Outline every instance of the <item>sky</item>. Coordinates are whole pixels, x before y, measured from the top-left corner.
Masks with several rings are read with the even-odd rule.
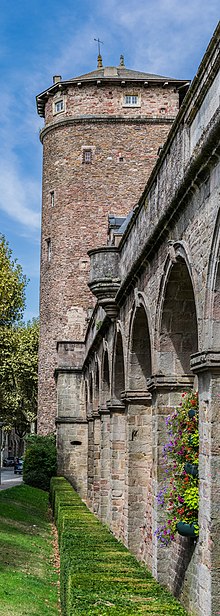
[[[22,265],[23,271],[29,280],[26,293],[26,306],[24,317],[26,321],[39,315],[39,277],[42,159],[42,146],[39,139],[39,132],[43,125],[43,119],[37,115],[35,96],[52,85],[52,76],[59,73],[63,79],[69,79],[95,69],[97,64],[97,45],[93,38],[100,38],[104,66],[119,65],[120,53],[124,54],[127,68],[164,75],[180,79],[193,79],[219,19],[219,0],[161,0],[34,0],[1,0],[0,23],[1,106],[0,123],[0,232],[4,234],[15,258]]]

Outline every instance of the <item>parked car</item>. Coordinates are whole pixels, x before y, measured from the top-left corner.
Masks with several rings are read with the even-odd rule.
[[[8,456],[7,458],[3,459],[3,467],[13,467],[14,465],[15,460],[14,456]]]
[[[14,474],[22,474],[23,470],[23,459],[21,458],[16,458],[14,465]]]

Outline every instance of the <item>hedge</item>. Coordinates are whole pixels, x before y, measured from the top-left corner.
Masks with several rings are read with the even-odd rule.
[[[25,483],[31,486],[39,488],[48,491],[50,488],[50,481],[53,476],[56,475],[57,469],[57,454],[55,438],[53,434],[44,436],[33,434],[28,436],[26,440],[27,444],[25,455],[23,471],[23,478]]]
[[[170,593],[159,585],[144,566],[139,563],[121,543],[117,541],[111,533],[88,509],[79,496],[65,479],[60,477],[52,479],[50,496],[59,537],[60,555],[60,579],[62,616],[133,616],[143,615],[152,616],[157,615],[164,616],[185,616],[186,612]]]

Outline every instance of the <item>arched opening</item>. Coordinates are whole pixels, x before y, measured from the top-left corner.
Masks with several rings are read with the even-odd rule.
[[[115,350],[114,373],[113,384],[114,396],[117,400],[121,400],[121,394],[125,389],[125,380],[124,359],[123,348],[121,332],[118,332],[117,335]]]
[[[96,410],[97,411],[99,407],[99,399],[100,387],[99,368],[98,361],[95,366],[95,378],[94,397],[94,410]]]
[[[86,416],[88,412],[88,388],[87,381],[85,381],[85,390],[84,388],[85,396],[85,402]]]
[[[92,373],[90,373],[89,378],[89,402],[90,410],[92,413],[93,405],[93,382]]]
[[[147,390],[147,380],[152,376],[151,351],[150,336],[147,315],[143,305],[137,308],[132,322],[129,355],[128,375],[129,399],[127,410],[129,434],[128,469],[128,546],[138,557],[144,559],[151,567],[152,541],[152,416],[151,397]]]
[[[151,351],[149,330],[147,318],[145,310],[143,306],[137,308],[134,319],[132,330],[129,358],[129,390],[142,391],[147,389],[147,380],[151,375]]]
[[[102,389],[102,402],[104,405],[109,398],[110,396],[110,382],[109,363],[108,352],[106,351],[104,352],[103,365],[103,370]]]
[[[160,335],[160,372],[165,375],[177,375],[190,374],[190,356],[198,351],[198,342],[197,319],[194,293],[192,284],[188,269],[183,259],[181,259],[173,265],[165,290],[165,295],[162,312]]]

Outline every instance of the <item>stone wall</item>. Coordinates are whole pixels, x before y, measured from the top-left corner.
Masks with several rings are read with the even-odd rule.
[[[220,182],[220,153],[219,142],[220,120],[218,89],[220,30],[218,26],[202,63],[120,242],[116,237],[114,246],[90,252],[91,266],[89,286],[98,300],[87,327],[83,359],[83,344],[61,342],[58,346],[57,388],[58,398],[58,415],[57,422],[60,469],[85,497],[89,505],[120,539],[126,543],[139,559],[147,563],[156,578],[176,595],[190,612],[198,616],[215,616],[220,611],[219,592],[220,578],[219,555],[219,468],[220,302],[220,283],[219,266],[220,244],[219,190]],[[61,265],[71,281],[70,287],[58,273],[59,251],[55,250],[54,262],[50,265],[42,263],[45,297],[47,284],[51,298],[56,289],[57,301],[51,308],[54,330],[48,318],[48,330],[54,339],[63,332],[73,340],[74,322],[66,317],[75,304],[77,326],[88,304],[90,296],[84,285],[85,277],[77,278],[79,260],[91,245],[87,235],[88,225],[77,225],[73,211],[79,217],[83,206],[87,205],[89,225],[96,231],[91,240],[103,241],[104,221],[109,199],[113,195],[113,205],[120,204],[122,214],[133,205],[144,177],[142,171],[150,172],[150,158],[145,157],[146,136],[154,133],[159,124],[152,125],[137,118],[119,125],[115,120],[102,126],[111,126],[111,133],[102,135],[101,151],[94,150],[94,176],[82,169],[79,154],[86,126],[91,139],[95,134],[97,149],[100,124],[72,120],[70,99],[70,114],[62,124],[56,119],[56,131],[50,125],[42,135],[49,155],[45,161],[45,201],[50,187],[50,178],[57,177],[57,186],[62,194],[58,215],[45,207],[43,232],[57,230],[53,246],[63,245],[64,260]],[[199,461],[200,495],[199,518],[200,531],[198,541],[180,538],[165,550],[156,539],[155,531],[164,519],[156,497],[163,481],[162,462],[163,447],[167,439],[165,418],[179,404],[182,393],[196,387],[199,393]],[[119,136],[130,161],[122,176],[113,151],[115,141]],[[72,165],[77,179],[77,193],[71,203],[72,179],[65,185],[66,168],[69,174],[69,161],[74,161]],[[59,135],[64,135],[68,159],[56,167],[56,161],[63,158]],[[77,238],[76,254],[71,247],[71,230],[74,225]],[[91,90],[90,104],[101,96],[99,88],[96,94]],[[112,269],[112,254],[115,259],[115,278]],[[50,151],[55,154],[53,162],[48,161]],[[112,108],[120,102],[116,91],[116,98]],[[135,157],[132,152],[131,137],[134,141]],[[114,176],[108,177],[108,163]],[[63,329],[56,326],[59,320],[63,322]],[[53,263],[58,265],[53,278]],[[107,159],[110,146],[113,157]],[[97,207],[100,221],[95,220]]]
[[[167,140],[160,158],[117,249],[119,258],[116,274],[121,283],[111,298],[111,316],[104,317],[100,299],[91,319],[86,338],[86,354],[83,371],[85,381],[89,383],[96,362],[100,371],[100,403],[103,399],[105,366],[108,361],[108,390],[106,431],[100,430],[99,450],[101,459],[106,461],[100,468],[100,486],[103,472],[106,502],[100,516],[138,557],[146,562],[160,582],[167,585],[191,613],[201,616],[215,616],[220,611],[219,594],[220,573],[218,547],[219,521],[219,483],[217,470],[219,462],[219,376],[220,372],[219,351],[220,346],[219,329],[219,262],[220,240],[219,206],[220,166],[219,134],[220,124],[219,109],[216,105],[219,63],[219,29],[214,36],[191,89]],[[167,550],[161,547],[154,534],[163,519],[156,497],[162,481],[162,451],[167,438],[165,421],[166,417],[180,401],[182,392],[195,387],[199,390],[200,436],[199,476],[200,480],[199,537],[198,541],[180,537]],[[90,288],[96,289],[99,272],[92,268],[90,276]],[[102,297],[107,296],[108,276],[102,275]],[[98,414],[103,423],[101,403]],[[210,99],[209,91],[214,92],[214,102]],[[95,329],[100,317],[100,328]],[[102,267],[100,254],[100,271],[105,271]]]

